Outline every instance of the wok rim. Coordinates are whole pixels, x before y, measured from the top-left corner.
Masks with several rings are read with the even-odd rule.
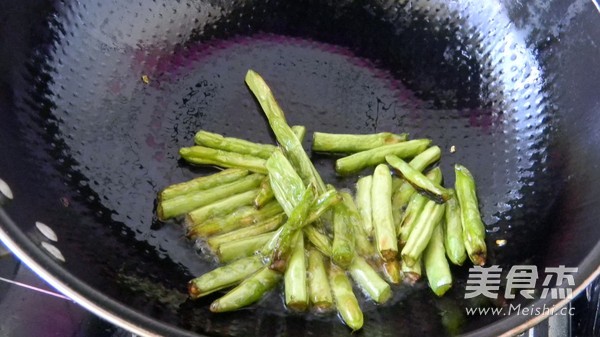
[[[133,309],[126,305],[104,295],[69,272],[48,255],[41,250],[12,220],[4,209],[0,208],[0,239],[11,252],[31,269],[35,273],[54,288],[93,314],[111,323],[137,335],[151,337],[168,335],[190,337],[203,335],[152,318]],[[460,336],[513,336],[535,326],[550,316],[548,311],[542,311],[541,315],[536,316],[516,315],[508,316],[488,325]],[[545,305],[555,311],[563,307],[579,294],[595,279],[600,275],[600,243],[599,241],[578,266],[580,271],[590,271],[588,275],[577,279],[580,283],[573,291],[573,297],[569,299],[555,300],[550,299],[534,301],[533,308],[541,308]],[[577,276],[585,274],[578,271]]]
[[[111,323],[137,335],[150,337],[171,336],[198,337],[198,334],[152,318],[139,312],[116,300],[106,296],[96,289],[88,285],[61,266],[51,257],[40,249],[16,224],[8,215],[5,210],[0,208],[0,241],[20,260],[30,268],[33,272],[61,293],[90,312]]]

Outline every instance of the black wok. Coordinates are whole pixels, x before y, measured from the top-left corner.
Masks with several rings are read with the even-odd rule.
[[[292,124],[305,124],[310,131],[351,132],[400,131],[431,139],[445,150],[442,168],[448,185],[452,184],[451,164],[458,161],[471,168],[478,181],[481,209],[488,230],[489,266],[535,265],[540,269],[562,265],[579,268],[573,289],[576,294],[599,272],[600,206],[600,94],[600,19],[596,3],[591,1],[289,1],[7,1],[0,2],[0,204],[0,238],[14,253],[51,284],[100,316],[142,335],[272,336],[349,335],[350,331],[334,317],[287,315],[276,292],[252,308],[228,314],[211,314],[207,306],[214,297],[190,303],[185,295],[187,280],[215,266],[195,250],[176,223],[158,223],[152,216],[156,192],[170,184],[213,171],[209,168],[193,168],[178,160],[177,149],[190,144],[194,132],[200,128],[256,141],[273,142],[266,121],[242,80],[247,69],[253,68],[268,80]],[[356,336],[446,335],[440,319],[440,301],[424,286],[398,288],[390,304],[380,307],[364,302],[365,326]],[[505,317],[491,316],[468,317],[461,332],[476,335],[514,334],[542,320],[543,316],[513,315]],[[456,283],[445,302],[463,311],[467,268],[455,268]],[[353,180],[335,177],[331,158],[312,156],[324,178],[338,186],[350,186]],[[523,301],[523,306],[563,306],[568,300],[535,300]]]

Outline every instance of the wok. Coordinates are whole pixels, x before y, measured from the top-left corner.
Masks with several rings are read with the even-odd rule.
[[[209,168],[193,168],[178,160],[177,148],[189,145],[198,128],[262,142],[274,141],[264,117],[242,80],[248,68],[256,70],[270,83],[291,124],[303,124],[311,131],[367,133],[379,131],[409,132],[414,137],[428,137],[445,150],[442,164],[447,186],[452,184],[451,164],[461,162],[476,176],[489,249],[489,266],[535,265],[540,269],[560,266],[576,267],[574,295],[599,273],[600,109],[600,27],[596,1],[451,1],[433,0],[369,1],[276,1],[129,1],[1,1],[0,6],[0,188],[2,199],[0,239],[23,261],[55,287],[101,317],[141,335],[275,336],[350,335],[336,317],[286,314],[276,291],[255,307],[228,314],[211,314],[207,306],[214,297],[193,302],[186,300],[186,281],[214,267],[185,237],[179,224],[157,222],[152,215],[156,193],[163,187],[214,171]],[[363,302],[366,321],[358,336],[444,335],[438,300],[423,284],[414,288],[399,286],[389,304],[379,307]],[[514,334],[541,321],[545,316],[515,315],[505,316],[468,317],[461,331],[468,335]],[[464,298],[467,268],[455,268],[456,284],[445,300],[461,310],[468,305]],[[323,177],[337,186],[350,186],[355,179],[335,176],[332,158],[312,156]],[[535,299],[522,302],[524,306],[563,306],[569,299]]]

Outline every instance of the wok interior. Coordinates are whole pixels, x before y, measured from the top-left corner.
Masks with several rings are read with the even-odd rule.
[[[273,142],[266,122],[242,79],[249,67],[262,74],[274,90],[291,124],[304,124],[311,131],[370,133],[380,131],[409,132],[412,138],[427,137],[444,149],[442,164],[446,185],[453,185],[452,165],[456,162],[468,166],[477,178],[482,212],[488,230],[489,264],[577,265],[598,239],[598,230],[589,225],[595,213],[598,153],[594,133],[600,117],[589,112],[598,98],[588,97],[589,102],[574,101],[566,85],[578,68],[567,74],[558,65],[574,57],[557,39],[538,44],[511,20],[501,5],[489,3],[475,9],[468,2],[404,1],[381,5],[374,2],[285,1],[203,2],[129,4],[86,1],[37,7],[28,25],[45,32],[27,45],[17,45],[13,56],[1,54],[5,63],[16,64],[2,79],[12,94],[2,98],[1,150],[0,177],[9,183],[17,196],[6,210],[35,243],[45,240],[33,229],[35,221],[45,222],[57,232],[65,269],[104,294],[158,320],[206,335],[344,335],[350,332],[332,316],[286,314],[277,290],[253,308],[223,315],[212,315],[207,308],[214,296],[194,302],[186,301],[185,284],[190,278],[214,267],[212,260],[196,252],[177,223],[159,223],[153,219],[153,204],[157,190],[213,170],[188,166],[178,160],[177,148],[190,145],[195,131],[202,129],[261,142]],[[440,314],[445,305],[460,309],[471,304],[463,299],[466,268],[455,268],[455,288],[443,299],[436,299],[423,282],[415,288],[399,287],[389,304],[379,307],[364,301],[366,323],[360,334],[444,335]],[[340,187],[351,187],[356,177],[342,179],[333,173],[333,158],[312,156],[324,179]],[[498,317],[478,317],[467,320],[463,332],[482,327]],[[20,33],[2,32],[7,40],[17,40]],[[149,85],[140,80],[143,74],[150,78]],[[453,144],[457,153],[447,152]],[[593,73],[581,75],[593,79]]]

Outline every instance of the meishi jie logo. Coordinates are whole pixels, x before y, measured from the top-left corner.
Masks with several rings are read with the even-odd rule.
[[[539,299],[572,299],[575,283],[574,276],[578,271],[578,267],[567,267],[563,265],[556,267],[546,267],[541,276],[536,265],[514,265],[504,276],[501,266],[493,265],[489,267],[477,266],[470,268],[464,298],[469,299],[481,296],[491,299],[498,299],[501,293],[504,299],[511,300],[520,296],[525,299],[535,299],[537,294]],[[574,307],[565,307],[561,308],[549,307],[545,304],[541,307],[533,305],[528,306],[520,303],[514,304],[512,303],[505,307],[471,307],[466,308],[467,315],[533,315],[573,315]],[[538,281],[541,281],[541,292],[536,292],[539,288]]]
[[[496,264],[489,267],[476,266],[469,269],[469,276],[467,282],[465,297],[467,299],[482,295],[489,298],[497,299],[500,288],[502,273],[502,268]],[[542,291],[539,298],[544,299],[548,298],[555,299],[572,299],[572,288],[575,284],[574,278],[573,274],[577,273],[578,267],[568,267],[561,265],[557,267],[546,267],[544,271],[545,277],[542,283]],[[537,266],[533,265],[516,265],[511,268],[506,276],[506,286],[504,292],[504,298],[509,299],[515,299],[514,291],[519,289],[519,294],[527,299],[534,299],[536,283],[539,277]],[[555,280],[554,286],[550,287],[553,277]]]

